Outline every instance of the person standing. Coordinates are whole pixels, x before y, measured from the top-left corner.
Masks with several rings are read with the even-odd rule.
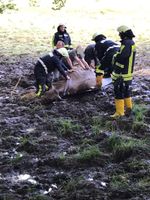
[[[110,116],[113,118],[124,116],[125,112],[125,106],[126,108],[126,112],[131,112],[132,108],[131,88],[132,79],[133,75],[133,71],[135,58],[136,51],[135,42],[134,43],[133,39],[135,36],[132,31],[131,29],[126,26],[122,25],[117,28],[117,30],[121,39],[121,46],[119,52],[116,53],[113,57],[113,67],[112,78],[114,87],[115,103],[116,110],[114,114]]]
[[[71,44],[72,46],[71,42],[71,38],[69,34],[66,29],[67,27],[63,24],[59,24],[57,28],[57,31],[54,35],[52,41],[52,47],[54,48],[56,45],[58,41],[63,41],[65,45],[65,48],[68,49],[72,49]]]

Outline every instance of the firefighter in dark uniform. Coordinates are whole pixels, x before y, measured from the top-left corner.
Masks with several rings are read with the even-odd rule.
[[[125,107],[128,114],[132,109],[131,86],[135,56],[136,51],[135,48],[135,44],[133,40],[135,36],[132,31],[131,29],[126,26],[122,26],[118,27],[117,31],[119,32],[119,35],[121,39],[121,46],[119,52],[116,53],[113,58],[113,67],[112,78],[114,86],[115,101],[116,111],[111,117],[115,118],[118,117],[123,116],[125,112],[124,113]]]
[[[99,63],[96,67],[96,76],[97,86],[101,86],[102,82],[103,75],[105,77],[110,77],[113,70],[112,64],[112,60],[113,56],[119,49],[119,45],[111,40],[107,39],[103,34],[95,33],[93,36],[92,40],[94,40],[96,44],[95,45],[95,49],[97,57],[98,57]]]
[[[98,65],[98,58],[96,56],[95,48],[95,44],[90,44],[85,48],[84,53],[84,58],[85,60],[88,64],[90,66],[93,68]]]
[[[58,28],[57,26],[57,31],[54,35],[52,41],[52,46],[55,47],[58,41],[63,41],[65,45],[65,48],[68,49],[72,49],[71,44],[72,46],[71,42],[71,38],[69,34],[66,30],[66,26],[63,24],[59,24]]]
[[[50,73],[54,72],[56,69],[63,75],[66,80],[69,80],[70,78],[65,71],[65,67],[61,60],[63,56],[67,56],[65,55],[69,53],[67,51],[65,48],[61,48],[63,49],[56,50],[38,59],[37,63],[35,65],[34,69],[34,73],[36,81],[36,86],[37,88],[36,95],[39,96],[43,95],[50,87],[51,89],[52,83],[52,77],[50,80]]]

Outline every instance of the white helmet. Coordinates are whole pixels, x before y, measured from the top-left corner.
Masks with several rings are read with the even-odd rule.
[[[97,32],[95,33],[94,33],[92,37],[92,41],[94,41],[97,36],[101,34]]]
[[[124,33],[129,30],[131,29],[124,25],[121,26],[120,25],[117,29],[117,30],[119,33],[123,32]]]
[[[69,57],[69,56],[68,52],[66,48],[61,48],[56,50],[64,57]]]

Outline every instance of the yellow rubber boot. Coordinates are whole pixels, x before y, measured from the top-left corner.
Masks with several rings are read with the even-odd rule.
[[[125,106],[126,108],[132,110],[133,105],[132,102],[132,98],[130,96],[129,98],[125,98],[124,100]]]
[[[124,116],[124,99],[115,99],[116,112],[112,115],[109,117],[115,118],[119,117]]]
[[[124,101],[126,109],[125,113],[127,116],[131,114],[132,108],[133,107],[132,98],[130,97],[126,98],[125,97]]]

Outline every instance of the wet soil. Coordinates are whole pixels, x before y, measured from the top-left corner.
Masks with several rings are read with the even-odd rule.
[[[112,84],[104,90],[79,94],[72,96],[65,97],[60,101],[56,101],[45,104],[41,103],[40,100],[27,101],[23,101],[19,98],[26,88],[34,85],[33,69],[35,60],[29,55],[21,55],[14,57],[7,57],[1,56],[0,61],[0,162],[0,199],[5,200],[85,200],[118,200],[122,199],[139,200],[150,200],[150,97],[150,74],[148,61],[139,59],[136,64],[135,70],[135,74],[132,86],[134,104],[140,109],[144,104],[144,108],[139,113],[135,110],[131,115],[115,120],[111,120],[109,116],[115,111],[114,104],[113,89]],[[122,149],[123,143],[119,150],[110,144],[114,136],[114,141],[131,141],[135,144],[127,149]]]

